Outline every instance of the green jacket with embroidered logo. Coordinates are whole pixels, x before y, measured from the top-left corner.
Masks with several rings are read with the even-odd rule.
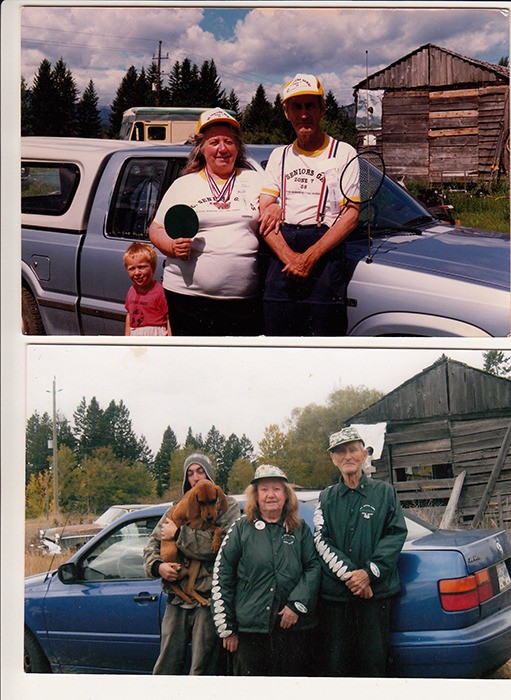
[[[224,637],[236,631],[263,633],[271,632],[279,611],[285,604],[300,615],[294,629],[304,629],[316,623],[314,612],[319,585],[320,566],[310,529],[303,520],[297,529],[287,533],[281,523],[266,523],[261,520],[252,523],[243,515],[232,527],[226,536],[216,559],[213,577],[212,600],[213,617],[219,636]]]
[[[321,560],[322,572],[320,595],[326,599],[344,601],[355,600],[354,596],[342,580],[345,574],[356,569],[364,569],[368,574],[375,599],[390,597],[400,591],[399,577],[397,567],[398,558],[406,538],[407,530],[401,506],[392,484],[368,478],[364,473],[357,487],[351,490],[342,480],[322,492],[315,514],[315,544]]]

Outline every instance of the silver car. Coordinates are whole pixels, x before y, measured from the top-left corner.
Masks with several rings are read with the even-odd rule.
[[[31,203],[32,210],[22,212],[22,273],[24,326],[32,334],[122,335],[124,331],[124,300],[130,283],[122,264],[122,254],[131,241],[145,239],[150,213],[143,206],[156,207],[171,179],[177,176],[188,152],[188,147],[166,144],[96,141],[92,139],[44,139],[22,138],[23,192],[27,192],[31,176],[50,178],[52,168],[66,164],[67,172],[80,172],[73,201],[67,202],[63,213],[42,217],[37,214],[37,201]],[[358,226],[347,242],[348,272],[348,336],[505,337],[510,336],[510,239],[506,234],[452,225],[434,218],[428,210],[397,183],[387,177],[374,200],[362,208]],[[122,201],[125,183],[139,175],[141,168],[163,172],[156,201],[140,200],[132,212],[145,224],[138,229],[115,225],[126,213],[126,203]],[[263,168],[274,145],[247,146],[254,168]]]

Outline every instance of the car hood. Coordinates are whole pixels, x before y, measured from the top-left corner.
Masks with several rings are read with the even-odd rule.
[[[510,253],[509,237],[499,232],[491,232],[465,227],[454,227],[436,224],[416,233],[397,232],[373,236],[371,255],[375,264],[412,269],[467,280],[497,288],[509,290],[510,286]],[[367,257],[368,249],[367,241],[361,239],[348,242],[348,257],[359,259]]]

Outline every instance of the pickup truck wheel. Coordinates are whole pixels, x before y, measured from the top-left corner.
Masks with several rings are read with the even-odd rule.
[[[25,628],[24,637],[24,671],[27,673],[52,673],[50,664],[37,640],[29,630]]]
[[[22,288],[21,308],[22,312],[22,332],[26,335],[46,335],[44,327],[37,304],[33,296],[28,289]]]

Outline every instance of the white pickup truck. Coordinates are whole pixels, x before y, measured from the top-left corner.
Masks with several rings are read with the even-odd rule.
[[[131,241],[148,239],[147,229],[164,192],[180,173],[189,152],[189,146],[175,144],[74,138],[22,137],[22,315],[24,333],[32,335],[122,335],[124,331],[124,301],[130,282],[121,259]],[[371,206],[362,209],[358,226],[347,242],[348,300],[348,334],[355,336],[419,336],[502,337],[510,335],[510,257],[509,234],[449,225],[434,218],[417,200],[387,176]],[[274,145],[247,146],[254,169],[263,167]]]

